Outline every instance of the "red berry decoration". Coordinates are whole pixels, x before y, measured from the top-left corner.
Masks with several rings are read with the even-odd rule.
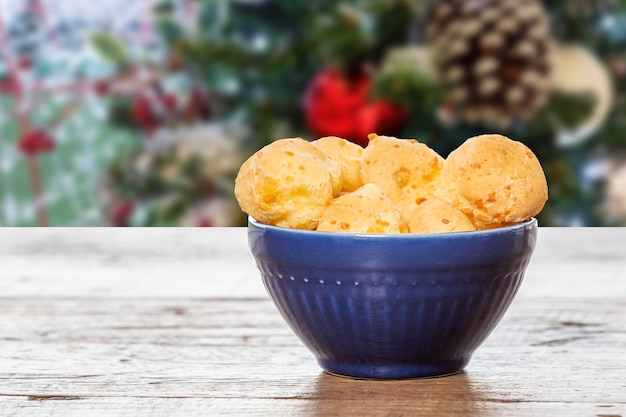
[[[8,74],[0,80],[0,92],[15,96],[18,96],[22,94],[22,89],[20,84],[18,80],[12,74]]]
[[[160,112],[162,112],[162,116],[165,118],[171,113],[177,111],[178,104],[175,96],[171,94],[163,93],[158,94],[158,99],[161,105]]]
[[[51,152],[55,147],[55,143],[51,136],[46,131],[39,129],[34,129],[25,132],[18,141],[18,149],[24,154],[30,156],[34,156],[41,153]]]
[[[213,221],[209,218],[204,217],[200,219],[199,219],[196,225],[196,227],[213,227],[214,225]]]
[[[198,119],[203,120],[210,120],[213,115],[213,107],[209,93],[203,89],[196,86],[191,91],[188,99],[183,110],[184,117],[188,120],[194,120]]]
[[[148,133],[150,133],[155,130],[159,126],[160,122],[152,107],[150,100],[146,95],[138,95],[133,100],[131,110],[133,119],[141,129]]]
[[[149,91],[138,95],[134,97],[131,108],[132,117],[135,122],[144,132],[148,134],[152,133],[164,123],[169,115],[176,110],[177,106],[176,98],[172,95],[164,93]]]
[[[110,92],[111,88],[111,84],[108,80],[104,79],[100,79],[100,80],[95,81],[93,85],[93,89],[96,94],[100,96],[104,96],[108,94]]]
[[[121,201],[114,204],[107,213],[107,217],[111,225],[118,227],[128,227],[130,223],[130,217],[134,209],[134,202],[130,201]]]
[[[373,133],[392,135],[396,135],[402,128],[406,119],[406,111],[384,100],[368,101],[371,88],[371,78],[367,75],[361,74],[349,79],[338,69],[329,68],[323,70],[315,77],[307,88],[304,99],[304,107],[307,124],[315,136],[338,136],[349,140],[362,146],[366,146],[368,142],[367,135]]]
[[[27,57],[20,57],[17,62],[19,69],[26,71],[30,70],[33,66],[33,62],[31,58]]]

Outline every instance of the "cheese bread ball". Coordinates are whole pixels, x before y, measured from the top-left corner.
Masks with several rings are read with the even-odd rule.
[[[290,138],[276,141],[264,147],[253,155],[242,165],[235,181],[235,195],[242,210],[261,223],[283,227],[312,230],[316,228],[322,212],[331,199],[340,192],[342,180],[339,163],[328,158],[323,152],[303,139],[297,138]]]
[[[430,198],[420,203],[413,211],[407,221],[408,228],[410,233],[431,233],[454,232],[467,231],[476,230],[470,219],[464,213],[447,202],[437,198]]]
[[[548,198],[548,191],[546,179],[539,161],[530,149],[523,144],[500,135],[482,135],[469,139],[451,153],[445,161],[439,181],[438,196],[447,201],[467,214],[478,228],[486,228],[524,221],[540,212]]]
[[[288,138],[279,140],[281,146],[288,147],[290,151],[299,154],[309,154],[321,160],[328,168],[331,178],[331,182],[333,189],[333,196],[339,195],[343,188],[343,175],[341,165],[327,154],[317,147],[312,145],[312,142],[309,142],[301,138]]]
[[[342,169],[343,179],[343,187],[342,191],[349,192],[354,191],[362,186],[363,182],[361,177],[360,164],[363,152],[363,148],[360,146],[347,140],[333,136],[329,136],[310,142],[323,151],[329,157],[339,163]]]
[[[390,199],[382,193],[378,186],[371,184],[366,184],[357,190],[351,193],[344,194],[332,200],[322,214],[317,230],[322,231],[362,233],[400,233],[406,229],[397,209]]]
[[[426,145],[411,139],[399,139],[394,137],[371,135],[368,145],[364,150],[361,165],[361,172],[364,183],[375,183],[399,208],[405,220],[418,203],[432,196],[435,190],[436,182],[443,165],[443,158]]]

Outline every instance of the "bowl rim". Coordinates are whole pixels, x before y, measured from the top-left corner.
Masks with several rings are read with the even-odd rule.
[[[300,229],[295,229],[265,224],[258,221],[252,217],[248,215],[248,229],[266,230],[295,236],[330,236],[346,238],[363,239],[402,239],[419,240],[426,239],[430,240],[434,238],[439,239],[455,239],[469,237],[492,236],[511,233],[521,229],[533,228],[538,226],[538,222],[536,218],[532,217],[527,220],[505,226],[494,228],[468,231],[429,233],[389,233],[335,232]]]

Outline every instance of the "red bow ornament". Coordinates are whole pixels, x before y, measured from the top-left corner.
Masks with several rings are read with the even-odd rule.
[[[304,105],[306,121],[313,134],[318,137],[327,136],[338,136],[349,140],[362,146],[366,146],[368,142],[367,134],[374,133],[385,135],[397,135],[402,129],[406,120],[407,114],[404,109],[384,99],[370,101],[369,97],[372,83],[369,76],[363,74],[350,79],[337,69],[330,68],[321,71],[312,81],[305,92]]]

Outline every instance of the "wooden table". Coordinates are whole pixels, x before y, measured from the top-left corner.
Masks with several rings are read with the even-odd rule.
[[[519,295],[491,337],[480,347],[464,373],[442,378],[399,381],[361,381],[327,375],[321,371],[311,355],[285,325],[264,290],[248,249],[245,229],[0,229],[0,416],[73,416],[112,415],[137,416],[249,416],[421,416],[444,415],[473,416],[626,416],[626,229],[540,229],[537,249]]]

